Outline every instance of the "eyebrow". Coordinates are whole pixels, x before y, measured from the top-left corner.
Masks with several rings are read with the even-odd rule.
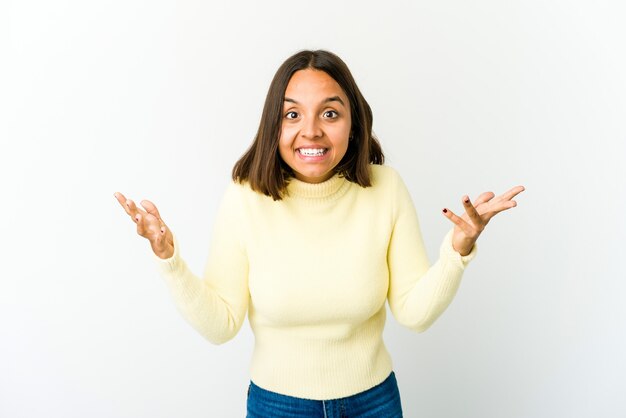
[[[333,96],[327,98],[323,100],[322,104],[325,104],[331,102],[336,102],[334,101],[341,103],[345,108],[345,104],[342,99],[338,96]],[[300,104],[300,103],[293,99],[288,97],[285,97],[283,101],[288,102],[296,104]]]

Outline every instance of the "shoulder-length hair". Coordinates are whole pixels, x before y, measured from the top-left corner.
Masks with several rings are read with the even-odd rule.
[[[293,170],[280,158],[278,149],[283,117],[284,95],[288,84],[293,74],[297,71],[309,68],[324,71],[338,83],[349,99],[351,114],[351,138],[345,155],[334,170],[348,180],[364,187],[371,186],[369,164],[384,164],[384,155],[379,142],[372,132],[373,115],[369,105],[361,93],[347,66],[337,55],[325,50],[305,50],[297,53],[287,59],[279,68],[273,78],[267,94],[258,130],[252,145],[237,162],[232,171],[233,180],[240,183],[247,181],[252,189],[280,201],[284,195],[289,179],[294,176]]]

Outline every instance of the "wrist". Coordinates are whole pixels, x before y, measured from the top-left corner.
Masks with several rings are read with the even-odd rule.
[[[453,250],[460,254],[461,256],[465,256],[469,254],[472,250],[474,245],[475,245],[475,240],[466,239],[462,239],[460,243],[458,243],[453,240],[452,244]]]

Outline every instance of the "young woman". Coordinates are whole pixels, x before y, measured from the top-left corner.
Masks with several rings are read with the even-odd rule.
[[[144,211],[118,192],[116,198],[137,225],[137,233],[150,241],[156,260],[180,312],[190,324],[212,343],[221,344],[232,338],[239,330],[247,313],[255,338],[248,395],[248,417],[402,417],[400,398],[390,357],[382,339],[387,302],[396,320],[417,332],[427,329],[452,301],[467,263],[475,256],[477,238],[494,215],[517,205],[513,198],[525,189],[520,185],[497,197],[491,192],[482,193],[472,204],[467,195],[462,198],[465,214],[458,216],[446,208],[443,213],[454,225],[441,244],[438,261],[429,265],[412,199],[398,173],[383,163],[384,157],[379,143],[372,133],[372,113],[343,60],[328,51],[302,51],[288,58],[278,70],[270,86],[257,135],[250,148],[234,166],[233,179],[222,200],[211,239],[210,253],[202,279],[193,274],[181,257],[179,243],[151,201],[141,201]]]

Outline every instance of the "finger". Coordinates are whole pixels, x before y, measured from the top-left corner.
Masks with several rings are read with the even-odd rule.
[[[495,202],[492,204],[489,211],[497,213],[517,206],[517,202],[514,200],[500,200],[502,201]]]
[[[524,186],[520,185],[512,188],[506,192],[499,196],[499,199],[509,201],[515,197],[517,195],[525,190]]]
[[[467,236],[474,236],[472,228],[468,223],[458,216],[451,211],[450,209],[444,208],[442,211],[444,215],[452,222],[464,231]]]
[[[137,222],[136,217],[136,216],[138,212],[135,206],[133,201],[129,199],[126,199],[123,194],[119,193],[115,193],[114,195],[127,214],[132,218],[134,222]]]
[[[513,200],[503,202],[498,205],[492,210],[481,215],[481,216],[487,223],[493,217],[499,213],[517,206],[517,202]]]
[[[149,213],[158,219],[158,220],[162,222],[160,214],[158,210],[154,204],[150,201],[146,200],[142,200],[140,203],[143,208]]]
[[[496,213],[498,213],[512,208],[517,206],[517,202],[514,200],[511,200],[503,202],[496,207],[495,212]]]
[[[489,191],[490,192],[485,192],[479,195],[475,201],[473,202],[474,206],[477,206],[483,203],[487,202],[492,199],[495,195],[493,192]]]
[[[123,194],[119,192],[115,192],[114,195],[114,196],[119,203],[123,203],[126,199]]]
[[[477,231],[477,232],[481,232],[484,228],[485,221],[481,217],[480,215],[470,201],[469,196],[465,195],[462,200],[465,210]]]
[[[129,199],[125,200],[125,205],[127,209],[127,212],[134,222],[138,222],[137,212],[133,202]]]
[[[145,217],[146,212],[142,210],[137,208],[135,204],[132,200],[127,200],[126,203],[130,212],[131,213],[129,213],[132,218],[136,220],[136,218],[137,214],[141,214],[143,218],[144,215]]]
[[[126,212],[126,213],[130,215],[129,209],[126,203],[127,201],[126,197],[121,193],[117,192],[113,194],[115,195],[114,196],[118,202],[124,209]]]
[[[149,239],[156,235],[154,231],[159,231],[160,227],[159,222],[153,218],[151,220],[149,215],[142,213],[137,213],[134,218],[137,223],[137,231],[140,235],[145,237]]]
[[[137,233],[140,235],[145,237],[146,229],[143,220],[144,220],[142,216],[139,213],[134,216],[134,219],[137,224]]]
[[[143,212],[135,215],[135,219],[137,223],[137,233],[142,236],[148,239],[152,242],[157,242],[162,237],[164,237],[167,231],[167,226],[155,217],[153,215]]]

